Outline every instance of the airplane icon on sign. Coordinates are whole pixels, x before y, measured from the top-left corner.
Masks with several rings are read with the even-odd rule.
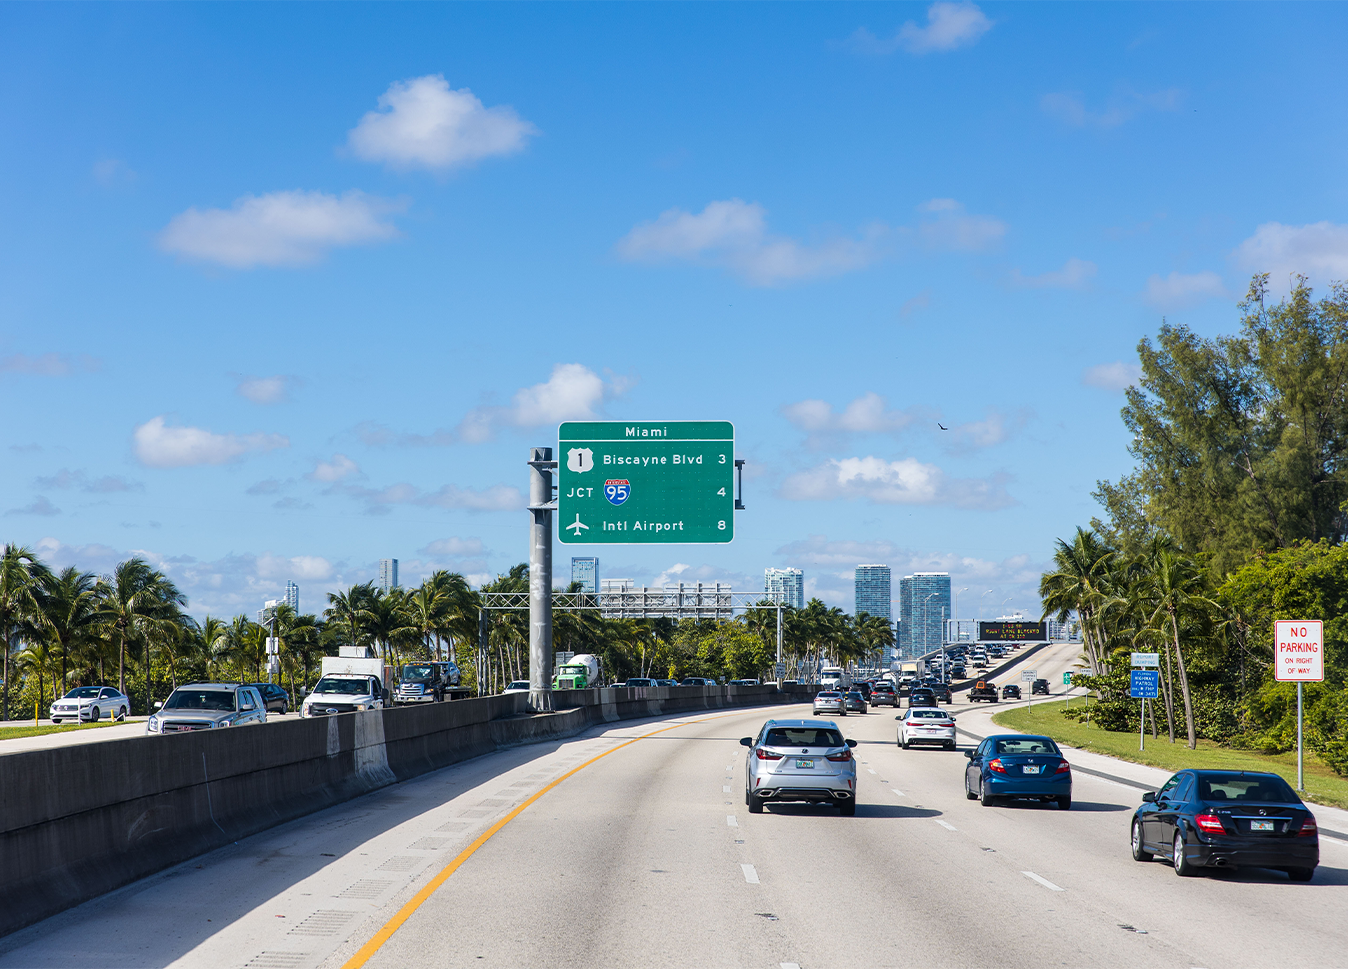
[[[575,522],[565,527],[566,530],[574,530],[575,537],[580,537],[582,530],[588,530],[589,526],[585,525],[580,521],[579,514],[577,513]]]

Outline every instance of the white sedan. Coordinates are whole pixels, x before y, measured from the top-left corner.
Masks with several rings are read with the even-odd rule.
[[[933,707],[910,708],[906,714],[895,718],[899,723],[897,734],[898,745],[905,749],[916,744],[937,744],[947,749],[955,750],[955,719],[953,715],[939,708]]]
[[[53,723],[69,720],[77,722],[93,722],[105,717],[110,719],[125,720],[131,704],[129,698],[115,689],[107,686],[87,686],[73,689],[64,697],[57,700],[50,707],[50,717]]]

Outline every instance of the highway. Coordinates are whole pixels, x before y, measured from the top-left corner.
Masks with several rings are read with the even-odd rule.
[[[1135,863],[1127,848],[1129,814],[1140,800],[1136,787],[1081,772],[1075,775],[1072,811],[1038,805],[983,807],[962,794],[962,753],[897,748],[890,708],[838,721],[846,736],[859,740],[859,806],[855,819],[821,807],[781,804],[751,817],[744,804],[744,748],[737,743],[770,716],[809,716],[808,706],[793,706],[620,723],[560,743],[514,748],[400,784],[269,831],[142,881],[0,941],[0,968],[86,965],[95,951],[99,966],[300,969],[319,967],[613,967],[1048,966],[1228,967],[1342,966],[1348,949],[1348,842],[1322,836],[1322,863],[1312,883],[1300,885],[1269,871],[1221,871],[1180,880],[1164,862]],[[989,732],[994,706],[956,704],[963,744]],[[1027,661],[1059,686],[1079,647],[1063,645]]]

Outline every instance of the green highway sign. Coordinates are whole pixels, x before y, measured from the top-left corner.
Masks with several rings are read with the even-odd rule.
[[[558,473],[558,533],[562,544],[703,544],[731,542],[734,530],[734,427],[729,421],[677,421],[673,422],[563,422],[559,428]]]

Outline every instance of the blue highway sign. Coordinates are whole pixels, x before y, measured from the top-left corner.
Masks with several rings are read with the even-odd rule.
[[[1159,697],[1159,670],[1132,670],[1130,680],[1130,698],[1153,699]]]

